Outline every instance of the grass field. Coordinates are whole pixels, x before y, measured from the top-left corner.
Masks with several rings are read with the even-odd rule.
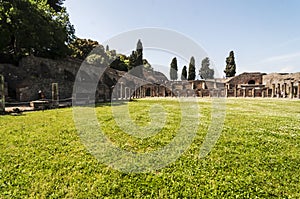
[[[226,99],[226,117],[222,133],[217,143],[209,155],[204,158],[199,158],[199,151],[211,122],[211,99],[199,99],[200,124],[194,141],[178,160],[164,168],[146,173],[125,173],[114,169],[98,161],[95,157],[91,155],[82,143],[73,121],[73,113],[71,108],[50,110],[37,112],[27,112],[19,116],[0,116],[0,198],[134,198],[284,198],[300,198],[300,100],[260,99]],[[166,125],[156,134],[144,139],[136,138],[125,133],[117,126],[109,104],[100,105],[96,109],[97,115],[103,131],[115,145],[125,150],[141,153],[154,151],[168,144],[176,134],[182,117],[178,102],[173,99],[160,99],[155,98],[133,101],[128,104],[131,120],[143,127],[151,122],[149,111],[153,106],[158,104],[165,109]],[[121,104],[116,108],[121,108],[127,104]]]

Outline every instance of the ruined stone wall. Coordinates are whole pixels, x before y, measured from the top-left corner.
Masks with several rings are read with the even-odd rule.
[[[236,85],[249,84],[251,82],[257,85],[263,83],[262,76],[263,78],[264,73],[243,73],[230,79],[227,83],[229,83],[231,85]]]
[[[39,99],[39,91],[42,91],[47,99],[52,99],[52,83],[58,83],[59,95],[59,99],[64,99],[72,97],[74,82],[82,62],[83,61],[71,59],[54,60],[30,56],[24,58],[20,61],[18,66],[0,64],[0,73],[5,76],[7,83],[8,94],[12,100],[26,102]],[[96,101],[102,101],[110,98],[113,88],[120,79],[126,86],[123,87],[128,91],[134,89],[136,85],[141,85],[145,82],[151,82],[155,83],[159,82],[163,82],[168,79],[161,73],[153,71],[143,71],[147,74],[144,80],[128,75],[124,77],[125,71],[118,71],[111,68],[102,68],[97,68],[97,70],[93,70],[93,66],[91,66],[91,70],[85,70],[80,73],[80,81],[88,80],[93,82],[98,81],[98,87],[95,94],[96,98]],[[100,79],[95,72],[99,69],[103,74]]]
[[[300,81],[300,72],[297,73],[286,74],[278,73],[274,73],[268,74],[263,76],[263,84],[270,88],[272,87],[272,84],[282,84],[286,83],[288,84],[292,81],[296,84],[293,84],[298,86],[298,81]]]

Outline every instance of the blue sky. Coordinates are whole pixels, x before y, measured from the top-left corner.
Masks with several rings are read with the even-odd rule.
[[[276,72],[300,72],[300,1],[296,0],[184,0],[180,0],[176,1],[172,0],[130,0],[126,1],[122,0],[88,0],[82,1],[66,0],[65,5],[70,16],[71,22],[75,27],[77,36],[81,38],[89,38],[102,43],[119,34],[136,29],[142,28],[153,27],[172,30],[180,33],[190,38],[202,47],[207,53],[212,62],[212,65],[220,76],[224,75],[223,71],[225,67],[225,60],[231,50],[235,51],[235,56],[237,67],[237,73],[258,71],[267,73]],[[164,70],[159,67],[164,66],[169,67],[173,54],[145,51],[144,55],[156,70]],[[178,59],[179,71],[189,61]],[[199,70],[201,61],[205,57],[199,57],[195,56],[197,68]],[[132,43],[132,50],[137,44]]]

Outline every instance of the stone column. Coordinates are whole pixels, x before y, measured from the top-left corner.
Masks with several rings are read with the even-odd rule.
[[[141,88],[142,90],[141,86],[139,87],[138,98],[141,98],[141,91],[142,93]]]
[[[294,96],[294,82],[291,82],[291,86],[290,90],[291,88],[290,96],[291,100]]]
[[[247,89],[245,89],[247,88],[243,89],[243,97],[245,98],[246,97],[246,93]]]
[[[225,89],[225,97],[228,98],[228,91],[229,93],[227,86]]]
[[[284,83],[284,90],[286,96],[287,93],[287,83]]]
[[[120,86],[120,99],[123,99],[123,83],[121,81]]]
[[[0,113],[4,113],[5,111],[5,96],[4,81],[4,76],[2,75],[0,75]]]
[[[129,88],[129,99],[130,101],[133,96],[134,98],[134,93],[133,93],[131,88],[129,86],[128,90]]]
[[[127,95],[128,87],[125,87],[124,92],[124,98],[127,99]]]
[[[255,98],[255,88],[252,88],[252,97]]]
[[[235,85],[234,90],[234,97],[237,97],[237,85]]]
[[[214,89],[217,89],[217,84],[215,79],[214,84]]]
[[[162,89],[161,93],[162,91],[162,97],[166,97],[166,88],[164,87],[162,87],[161,91]]]
[[[280,84],[278,82],[277,87],[277,94],[276,92],[278,99],[280,97],[281,93],[280,88]]]
[[[52,83],[52,102],[54,106],[58,106],[59,104],[59,96],[58,83]]]
[[[298,85],[297,96],[298,100],[300,97],[300,81],[298,81]]]
[[[276,94],[275,89],[275,84],[272,84],[272,96],[270,97],[275,97]]]

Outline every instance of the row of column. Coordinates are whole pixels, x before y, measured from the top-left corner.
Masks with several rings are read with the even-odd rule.
[[[146,96],[146,91],[144,87],[138,87],[140,88],[135,87],[134,91],[132,88],[128,87],[126,87],[121,83],[117,89],[119,90],[115,91],[116,95],[114,98],[119,99],[125,99],[138,98],[142,98]]]
[[[118,100],[119,99],[124,99],[139,98],[143,98],[147,96],[154,97],[165,97],[166,95],[166,89],[164,86],[158,85],[145,85],[138,87],[137,86],[133,89],[129,87],[124,86],[124,84],[119,84],[118,86],[116,91],[114,91],[114,95],[113,98]]]
[[[288,87],[287,88],[287,83],[279,84],[279,82],[276,86],[276,84],[272,84],[272,97],[281,97],[286,98],[284,97],[294,98],[295,94],[297,94],[296,98],[300,98],[300,81],[298,81],[298,86],[296,87],[294,86],[294,82],[290,82],[290,86]]]

